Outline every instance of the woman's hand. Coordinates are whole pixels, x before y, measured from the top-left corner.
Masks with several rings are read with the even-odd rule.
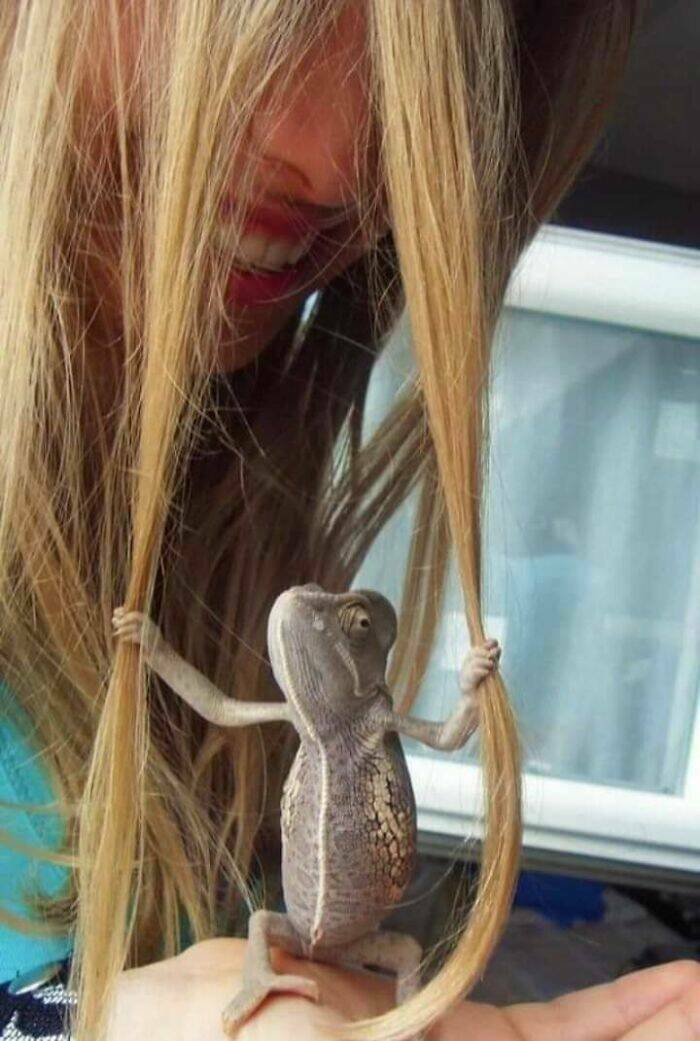
[[[500,1009],[468,1002],[457,1010],[435,1035],[435,1041],[454,1041],[469,1037],[476,1041],[697,1041],[700,1037],[700,964],[690,961],[678,961],[624,976],[614,981],[572,993],[547,1003],[527,1003]]]
[[[123,972],[119,978],[106,1041],[229,1041],[221,1025],[222,1011],[238,988],[246,947],[245,941],[228,938],[216,938],[192,945],[179,955],[144,967]],[[319,1041],[331,1037],[331,1027],[345,1019],[373,1015],[391,1007],[391,985],[377,977],[348,973],[323,965],[295,958],[273,949],[272,960],[276,971],[302,974],[318,980],[321,992],[321,1003],[317,1005],[307,999],[281,994],[272,996],[236,1034],[236,1041],[288,1041],[293,1038],[305,1041]]]
[[[695,1041],[700,1038],[700,966],[692,962],[678,962],[629,975],[608,984],[586,989],[548,1003],[519,1005],[504,1009],[471,1002],[460,1005],[429,1033],[430,1041],[585,1041]],[[239,983],[246,942],[223,937],[198,943],[173,958],[120,974],[107,1041],[227,1041],[220,1022],[221,1013]],[[341,971],[318,963],[311,963],[274,951],[273,958],[277,971],[301,973],[318,980],[322,997],[320,1006],[293,996],[275,995],[239,1030],[236,1041],[289,1041],[290,1036],[309,1041],[329,1041],[334,1023],[382,1013],[392,1005],[392,984],[376,976]]]

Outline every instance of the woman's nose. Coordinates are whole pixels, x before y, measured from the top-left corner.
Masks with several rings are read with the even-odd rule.
[[[251,134],[253,146],[258,156],[260,187],[263,195],[289,195],[324,207],[342,207],[350,204],[357,167],[357,151],[363,136],[362,130],[368,114],[365,26],[362,4],[352,0],[326,35],[318,40],[303,58],[295,71],[289,90],[284,92],[273,88],[274,101],[260,106],[254,117]]]

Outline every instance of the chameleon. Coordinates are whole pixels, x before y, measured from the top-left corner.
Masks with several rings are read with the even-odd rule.
[[[287,992],[319,1001],[317,982],[300,975],[274,973],[270,958],[270,944],[297,956],[352,967],[370,966],[396,974],[396,1002],[403,1002],[420,988],[421,947],[413,937],[378,927],[405,892],[414,868],[417,849],[416,804],[399,735],[410,737],[436,749],[450,751],[462,747],[479,724],[481,681],[498,667],[501,649],[495,638],[470,648],[459,671],[460,694],[453,712],[441,723],[397,713],[385,678],[388,656],[397,636],[397,617],[391,602],[377,591],[362,589],[330,594],[314,583],[290,587],[276,598],[268,616],[267,647],[273,674],[286,700],[267,704],[232,699],[174,651],[151,618],[118,606],[112,618],[115,637],[141,645],[145,662],[198,713],[214,725],[236,727],[285,720],[297,729],[300,745],[284,784],[281,809],[282,884],[286,913],[260,909],[249,917],[247,949],[240,988],[221,1013],[223,1030],[231,1037],[272,992]]]

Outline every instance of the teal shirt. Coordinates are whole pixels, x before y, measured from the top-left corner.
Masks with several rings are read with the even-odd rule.
[[[8,690],[0,681],[0,803],[49,803],[54,797],[46,771],[42,767],[40,755],[27,736],[8,720]],[[23,889],[38,883],[44,893],[55,896],[67,882],[67,868],[41,861],[10,849],[0,841],[0,907],[20,917],[31,917],[23,896]],[[71,949],[69,937],[43,937],[21,933],[0,922],[0,983],[49,961],[66,957]],[[41,814],[15,810],[0,805],[0,827],[18,841],[33,846],[57,849],[62,841],[65,824],[58,813]]]
[[[30,727],[20,730],[8,717],[8,708],[18,708],[7,687],[0,681],[0,803],[50,803],[54,797],[47,771],[42,767],[40,751],[29,740]],[[23,897],[23,889],[38,882],[42,892],[49,895],[57,895],[67,883],[69,868],[41,861],[10,849],[0,840],[0,908],[27,919],[32,914]],[[64,958],[71,953],[72,946],[68,936],[43,937],[21,933],[0,922],[0,984],[47,962]],[[59,813],[30,813],[0,806],[0,828],[18,841],[31,846],[57,850],[63,840],[65,824]],[[184,911],[180,917],[182,949],[193,943],[193,934]]]

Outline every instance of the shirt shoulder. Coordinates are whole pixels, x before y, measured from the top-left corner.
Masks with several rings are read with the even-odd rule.
[[[11,920],[27,920],[31,913],[26,901],[26,893],[37,887],[46,894],[57,895],[67,882],[68,869],[60,865],[48,863],[30,854],[30,848],[57,849],[63,840],[65,824],[58,811],[29,812],[17,804],[49,804],[54,797],[48,772],[42,764],[41,752],[32,739],[30,722],[23,714],[8,687],[0,679],[0,910],[5,911]],[[44,962],[66,957],[71,951],[68,936],[46,937],[26,934],[0,918],[0,984]],[[5,836],[11,838],[20,849],[11,848],[4,840]]]

